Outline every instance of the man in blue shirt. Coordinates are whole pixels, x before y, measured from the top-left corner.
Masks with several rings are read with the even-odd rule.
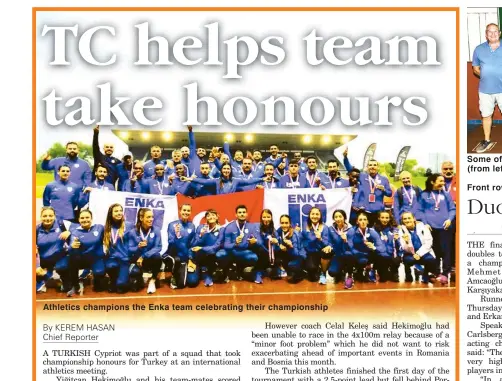
[[[68,142],[66,145],[66,157],[59,157],[52,159],[49,153],[46,154],[41,164],[43,170],[54,170],[54,177],[57,182],[60,179],[59,174],[59,168],[62,166],[68,166],[71,170],[69,181],[73,182],[80,190],[89,185],[91,181],[91,170],[89,164],[85,160],[78,158],[79,150],[78,144],[74,142]]]
[[[479,103],[482,120],[484,134],[484,138],[476,148],[476,153],[483,153],[489,148],[491,143],[490,138],[492,123],[492,119],[496,104],[498,104],[500,109],[502,102],[502,49],[500,49],[500,31],[498,25],[492,23],[487,25],[486,30],[486,37],[487,41],[476,47],[473,54],[472,65],[474,74],[480,78],[479,87]]]

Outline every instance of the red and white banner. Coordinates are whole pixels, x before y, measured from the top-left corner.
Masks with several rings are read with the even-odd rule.
[[[279,227],[280,216],[286,214],[290,215],[293,226],[298,225],[303,228],[311,208],[315,206],[319,208],[326,224],[331,225],[333,212],[338,209],[344,210],[349,216],[352,199],[350,188],[342,188],[322,190],[318,188],[311,189],[258,189],[250,191],[223,195],[207,196],[194,199],[182,195],[172,196],[151,195],[122,192],[104,191],[96,189],[91,192],[89,207],[93,214],[93,222],[104,225],[109,207],[113,204],[117,203],[123,206],[127,222],[135,223],[138,209],[143,207],[152,209],[154,213],[154,225],[160,228],[162,232],[163,250],[167,249],[167,225],[178,218],[178,207],[183,204],[190,204],[192,208],[192,220],[195,226],[205,222],[205,212],[211,208],[218,212],[220,225],[225,225],[236,219],[236,206],[245,205],[248,210],[248,221],[259,223],[261,213],[264,208],[272,210],[275,227]]]
[[[193,222],[196,227],[200,224],[205,222],[205,214],[207,210],[212,209],[216,210],[219,216],[219,224],[224,225],[236,219],[236,212],[235,210],[238,205],[246,205],[248,212],[248,222],[259,222],[264,203],[264,193],[263,189],[255,189],[257,190],[220,195],[199,197],[194,199],[179,194],[177,195],[178,205],[189,204],[192,206],[192,216]]]

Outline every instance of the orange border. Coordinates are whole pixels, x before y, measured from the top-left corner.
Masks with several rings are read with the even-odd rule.
[[[460,333],[459,329],[460,317],[460,311],[459,266],[459,232],[460,228],[459,213],[459,198],[460,190],[459,183],[460,143],[459,139],[460,129],[459,109],[460,99],[460,81],[459,77],[460,43],[460,7],[329,7],[194,7],[32,7],[32,167],[32,227],[36,222],[36,106],[37,102],[36,95],[36,13],[52,11],[85,12],[91,11],[108,12],[126,11],[145,12],[165,11],[176,12],[184,11],[237,12],[247,11],[256,12],[270,11],[275,12],[295,12],[299,11],[306,12],[335,11],[342,12],[347,11],[382,12],[455,12],[456,16],[456,163],[457,169],[456,174],[457,188],[456,192],[457,210],[456,226],[457,230],[456,241],[456,302],[455,327],[455,380],[460,381],[459,369],[460,353],[459,345]],[[36,260],[33,255],[32,264],[33,269],[32,284],[32,380],[36,381],[36,277],[35,272]],[[33,228],[32,235],[32,252],[35,252],[36,233]]]

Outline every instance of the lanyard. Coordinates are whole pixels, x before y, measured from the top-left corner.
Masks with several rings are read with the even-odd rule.
[[[313,188],[317,177],[318,172],[316,170],[312,177],[310,174],[310,173],[307,172],[306,176],[310,185],[311,188]]]
[[[151,231],[151,227],[146,234],[147,235],[143,235],[143,232],[141,228],[138,230],[140,230],[140,234],[143,241],[147,241],[147,239]]]
[[[268,242],[269,260],[271,265],[273,265],[275,260],[274,250],[274,246],[271,242],[272,237],[270,234],[268,237]]]
[[[411,206],[413,202],[414,194],[413,188],[410,189],[410,193],[407,192],[404,186],[403,185],[402,190],[404,195],[405,195],[409,202],[410,207]]]
[[[435,209],[436,211],[439,210],[439,205],[441,200],[440,199],[440,195],[438,194],[437,199],[433,192],[432,190],[431,192],[431,196],[434,200],[435,204]]]
[[[162,195],[163,193],[164,179],[162,182],[157,180],[157,186],[159,190],[159,195]]]
[[[112,227],[111,232],[112,241],[113,245],[115,245],[118,239],[119,235],[119,229],[115,228]]]
[[[328,177],[330,182],[332,186],[332,189],[335,189],[336,187],[336,176],[334,180],[333,181],[329,175]]]
[[[291,174],[288,174],[288,175],[290,179],[291,188],[297,188],[295,183],[297,182],[295,181],[293,181]],[[296,178],[299,183],[299,175],[297,175]]]
[[[361,228],[358,228],[358,230],[362,236],[363,237],[363,241],[366,242],[367,242],[366,235],[362,232]]]
[[[246,221],[244,224],[242,230],[240,227],[238,221],[236,221],[236,224],[241,236],[245,235],[244,234],[244,230],[246,225]]]
[[[376,185],[376,180],[372,178],[372,177],[368,175],[368,179],[370,188],[370,193],[373,194],[375,193]]]

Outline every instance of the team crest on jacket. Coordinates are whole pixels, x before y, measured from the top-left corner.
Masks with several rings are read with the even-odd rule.
[[[155,233],[153,231],[150,235],[150,238],[154,238],[155,237]]]
[[[67,187],[68,192],[72,192],[73,188],[71,187]]]
[[[96,238],[99,234],[99,232],[98,231],[94,231],[93,234]]]
[[[245,234],[248,234],[249,232],[248,228],[247,230],[246,228],[244,231]]]
[[[79,164],[78,163],[74,165],[74,168],[79,168]]]

